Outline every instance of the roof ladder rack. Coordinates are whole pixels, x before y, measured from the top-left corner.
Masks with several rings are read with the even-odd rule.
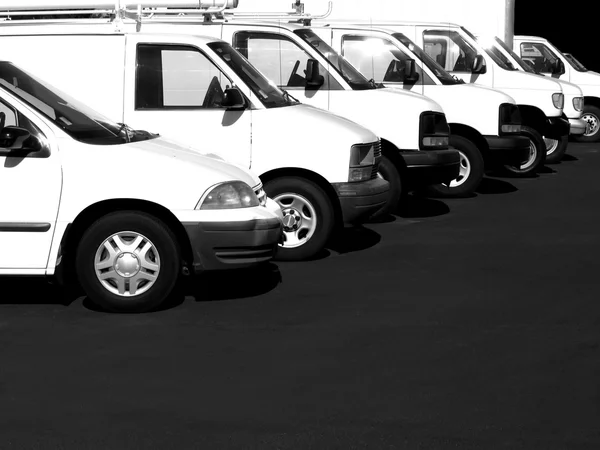
[[[327,12],[321,15],[314,15],[305,13],[305,4],[300,0],[295,0],[291,7],[296,11],[288,12],[237,12],[230,10],[223,12],[224,18],[237,19],[277,20],[288,20],[291,22],[297,22],[309,26],[312,20],[325,19],[331,14],[333,7],[333,2],[328,0],[328,8]]]
[[[50,6],[46,0],[0,0],[0,19],[8,19],[31,16],[40,17],[34,21],[51,20],[58,16],[67,16],[91,15],[100,15],[104,17],[108,16],[118,21],[124,18],[134,19],[138,24],[158,13],[162,15],[188,15],[209,18],[214,15],[221,15],[227,9],[238,7],[239,0],[115,0],[109,1],[93,0],[89,1],[83,0],[56,0]]]

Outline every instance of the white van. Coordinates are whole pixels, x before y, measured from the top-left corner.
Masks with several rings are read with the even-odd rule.
[[[450,145],[461,153],[461,176],[452,182],[467,192],[476,189],[485,172],[494,172],[506,168],[510,170],[523,165],[528,166],[528,171],[518,171],[519,176],[537,172],[541,168],[535,164],[526,165],[529,158],[535,159],[535,152],[530,152],[530,140],[521,134],[520,114],[514,99],[502,92],[481,86],[465,83],[449,74],[403,34],[391,28],[381,27],[376,23],[369,25],[357,25],[339,22],[313,22],[311,29],[328,43],[367,78],[371,79],[388,87],[395,87],[428,96],[441,105],[448,119],[450,130]],[[475,172],[475,176],[467,177],[468,172]]]
[[[449,196],[466,194],[451,182],[460,176],[460,157],[457,151],[449,148],[449,128],[442,107],[435,101],[422,95],[384,87],[371,82],[365,78],[307,27],[296,23],[273,22],[256,20],[238,20],[234,19],[200,23],[191,19],[187,22],[183,19],[175,24],[176,29],[199,30],[204,34],[210,34],[228,41],[255,66],[278,86],[302,102],[336,113],[371,129],[382,139],[382,160],[379,173],[389,182],[394,204],[401,202],[404,194],[409,191],[442,184],[442,191]]]
[[[307,260],[323,250],[338,225],[360,223],[385,206],[389,196],[389,184],[377,175],[381,149],[378,136],[368,129],[339,116],[298,102],[272,84],[227,43],[211,37],[137,32],[135,19],[124,25],[120,9],[104,19],[38,20],[12,20],[4,22],[0,28],[0,57],[14,61],[33,73],[43,74],[46,80],[116,121],[126,123],[132,127],[150,130],[185,144],[218,154],[259,174],[267,195],[279,203],[283,211],[284,239],[276,254],[277,260]],[[35,15],[50,13],[42,10]]]
[[[552,78],[560,84],[565,98],[563,112],[565,118],[569,121],[570,127],[570,134],[564,136],[560,139],[552,139],[544,138],[547,148],[547,152],[546,163],[557,163],[561,161],[567,149],[569,136],[577,137],[586,133],[588,127],[588,123],[582,119],[584,104],[584,98],[582,89],[578,85],[553,77]],[[545,76],[539,73],[530,65],[525,62],[503,41],[497,37],[489,37],[477,36],[477,40],[481,43],[488,53],[492,52],[499,58],[503,59],[507,65],[511,66],[516,70],[524,71],[541,76]]]
[[[563,53],[559,49],[546,39],[538,36],[526,36],[516,35],[513,40],[513,49],[522,59],[531,63],[535,71],[551,76],[555,79],[564,80],[578,85],[584,93],[584,110],[582,118],[589,124],[587,130],[583,135],[575,136],[574,139],[580,142],[600,142],[600,73],[586,69],[578,60]]]
[[[328,56],[336,61],[330,61],[315,45],[318,36],[302,25],[292,23],[231,19],[227,15],[227,20],[201,19],[194,17],[191,7],[175,18],[164,15],[166,10],[153,12],[151,17],[139,23],[138,29],[150,33],[180,33],[210,35],[229,42],[275,84],[300,101],[338,114],[373,130],[382,139],[382,158],[379,170],[381,176],[390,182],[391,202],[379,215],[388,212],[400,202],[406,192],[441,183],[448,185],[459,176],[460,153],[449,148],[449,130],[445,116],[439,104],[424,96],[395,89],[386,89],[370,82],[332,50]]]
[[[156,308],[173,292],[181,275],[191,271],[232,269],[254,265],[272,259],[282,235],[282,217],[280,207],[265,195],[258,177],[244,169],[179,145],[151,133],[113,122],[9,62],[1,61],[0,66],[0,187],[0,275],[44,276],[61,278],[68,283],[77,279],[92,302],[108,310],[138,312]]]
[[[493,54],[487,53],[472,33],[458,24],[420,21],[408,22],[385,22],[394,26],[423,49],[450,73],[467,82],[491,87],[504,92],[514,98],[519,106],[522,119],[522,129],[546,157],[546,146],[543,137],[560,140],[570,132],[569,121],[563,118],[564,96],[560,84],[550,78],[536,76],[532,74],[515,70]]]

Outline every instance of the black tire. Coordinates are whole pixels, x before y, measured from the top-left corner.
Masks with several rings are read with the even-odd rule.
[[[506,165],[503,167],[506,174],[515,177],[530,177],[536,175],[544,165],[546,160],[546,145],[541,134],[536,130],[527,126],[521,126],[521,134],[529,138],[530,139],[531,151],[530,160],[519,166],[514,166]]]
[[[79,280],[85,292],[90,300],[101,308],[112,312],[146,312],[156,308],[169,298],[173,294],[178,282],[181,271],[181,253],[176,238],[166,225],[154,216],[138,211],[119,211],[102,216],[86,230],[81,239],[76,252],[76,269]],[[156,279],[152,285],[148,288],[148,282],[134,283],[140,289],[148,289],[144,292],[130,296],[123,296],[112,292],[101,283],[96,273],[95,262],[96,254],[105,241],[117,233],[131,232],[142,236],[152,243],[155,250],[150,252],[149,258],[157,254],[160,265]],[[126,278],[118,276],[118,272],[113,268],[114,280]],[[121,255],[132,253],[120,251]],[[103,252],[100,256],[108,254]],[[153,273],[146,271],[139,271],[147,273]],[[138,251],[137,256],[140,262]]]
[[[560,162],[563,158],[566,152],[568,146],[569,140],[569,135],[565,135],[557,139],[548,141],[547,143],[545,139],[547,149],[546,156],[546,164],[556,164]],[[552,144],[550,148],[548,148],[548,144]]]
[[[264,189],[268,196],[279,203],[284,214],[284,243],[280,244],[275,255],[274,259],[280,261],[302,261],[311,259],[318,255],[325,247],[331,237],[335,224],[335,217],[333,205],[327,193],[315,183],[305,178],[289,176],[291,177],[279,178],[264,183]],[[308,236],[308,231],[302,227],[302,217],[311,217],[314,213],[317,222],[312,230],[312,235]],[[300,217],[300,221],[296,225],[301,228],[295,230],[285,222],[288,214],[295,218]],[[298,210],[289,202],[295,198],[305,205],[301,208],[304,216],[299,215]],[[299,236],[298,245],[294,246],[287,246],[294,235]]]
[[[574,140],[578,142],[582,142],[589,143],[596,142],[600,141],[600,108],[593,105],[584,105],[584,109],[582,119],[589,123],[591,127],[590,132],[582,135],[577,135],[573,136]]]
[[[455,180],[456,184],[455,186],[443,184],[430,185],[428,188],[429,193],[437,197],[450,198],[456,198],[467,197],[473,195],[481,183],[485,170],[484,160],[481,152],[473,142],[464,137],[456,135],[450,135],[450,147],[459,151],[461,155],[461,169],[469,170],[466,176],[460,176]]]
[[[380,162],[378,172],[381,177],[389,183],[390,188],[388,200],[384,206],[370,217],[370,220],[377,220],[394,213],[398,208],[406,195],[401,175],[398,168],[396,166],[390,159],[385,156],[382,156]]]

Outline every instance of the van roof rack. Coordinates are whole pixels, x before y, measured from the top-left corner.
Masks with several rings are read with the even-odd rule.
[[[328,9],[326,13],[321,15],[306,14],[303,1],[297,0],[291,5],[294,11],[286,12],[239,12],[231,11],[239,5],[239,0],[88,0],[58,0],[49,5],[46,0],[0,0],[0,21],[17,19],[19,21],[56,21],[58,16],[68,21],[92,19],[97,18],[121,21],[126,18],[135,20],[138,25],[146,21],[159,20],[169,16],[170,20],[187,20],[197,18],[206,21],[211,21],[213,17],[219,19],[286,20],[290,22],[301,23],[306,26],[310,25],[313,19],[324,19],[332,13],[333,2],[328,0]]]
[[[110,1],[94,0],[58,0],[49,5],[47,0],[0,0],[0,20],[9,20],[13,19],[42,21],[47,20],[56,20],[57,16],[73,19],[73,17],[88,19],[99,16],[103,18],[113,18],[119,20],[126,18],[133,19],[138,23],[157,14],[161,15],[183,15],[207,19],[213,16],[222,16],[224,11],[238,6],[240,0],[114,0]]]

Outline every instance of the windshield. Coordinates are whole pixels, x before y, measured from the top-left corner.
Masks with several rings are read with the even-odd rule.
[[[90,144],[103,145],[112,145],[158,137],[146,132],[133,130],[125,125],[112,122],[95,111],[48,84],[36,78],[9,62],[0,62],[0,86],[11,93],[43,115],[76,140]]]
[[[580,72],[587,72],[588,70],[583,64],[572,55],[568,53],[564,53],[563,55],[571,65],[574,69]]]
[[[479,37],[477,38],[471,34],[468,30],[463,30],[479,43],[481,44],[485,51],[492,60],[502,68],[506,70],[515,71],[519,69],[514,66],[509,58],[503,53],[501,49],[496,46],[495,40],[483,37]]]
[[[509,47],[506,45],[507,44],[496,36],[494,39],[494,44],[502,48],[507,53],[508,53],[521,69],[527,72],[532,73],[538,73],[534,69],[534,67],[526,62],[519,56]]]
[[[283,107],[298,104],[298,102],[294,100],[284,91],[280,89],[263,76],[246,58],[227,43],[225,42],[215,42],[207,44],[248,86],[253,92],[267,108]]]
[[[395,33],[392,35],[413,53],[428,67],[444,86],[445,85],[464,84],[464,81],[461,80],[449,73],[423,50],[402,33]]]
[[[301,29],[294,32],[318,51],[321,55],[325,57],[328,61],[342,76],[349,85],[355,90],[374,89],[376,85],[368,80],[347,61],[344,57],[340,55],[311,30],[307,29]]]

